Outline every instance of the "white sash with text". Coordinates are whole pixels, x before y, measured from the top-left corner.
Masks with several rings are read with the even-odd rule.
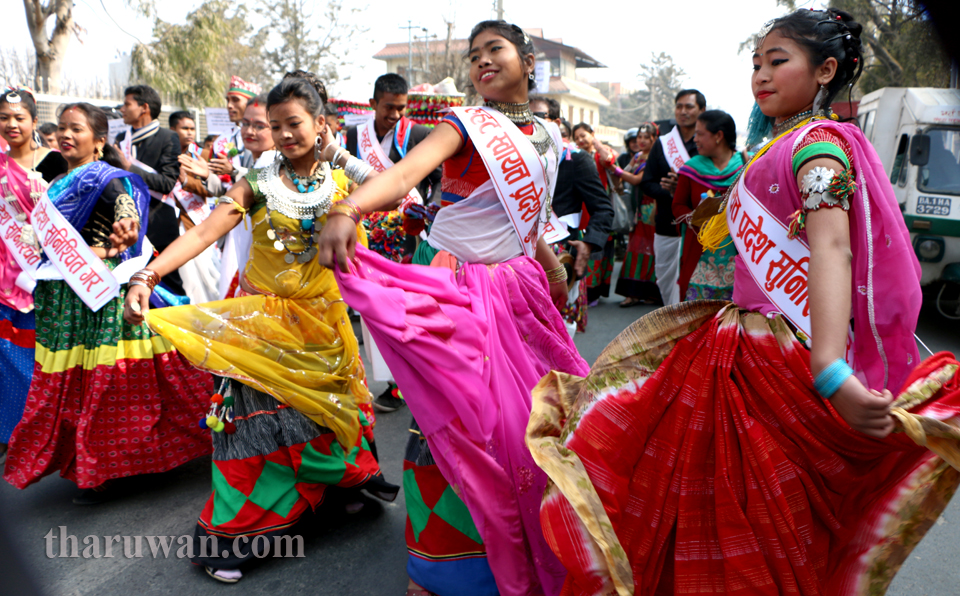
[[[27,292],[32,292],[36,283],[36,269],[41,259],[34,247],[21,241],[22,229],[26,222],[21,222],[16,219],[16,213],[6,200],[0,200],[0,239],[21,270],[15,282],[17,286]]]
[[[546,196],[553,194],[557,176],[552,177],[549,188],[546,174],[547,168],[555,174],[558,166],[557,156],[548,151],[544,157],[547,163],[541,160],[533,145],[521,131],[505,116],[495,109],[484,107],[459,107],[450,109],[459,118],[483,161],[499,198],[505,209],[520,239],[524,254],[532,259],[535,255],[537,241],[541,235],[540,222],[546,221],[543,232],[546,241],[551,244],[567,236],[566,228],[552,212],[547,213]],[[555,147],[561,147],[557,133],[554,137]]]
[[[101,259],[96,256],[77,231],[55,207],[45,192],[38,201],[31,215],[31,221],[37,237],[47,257],[71,288],[92,311],[96,312],[108,302],[119,294],[119,283]]]
[[[374,118],[370,118],[364,123],[357,126],[357,149],[360,158],[380,173],[395,165],[384,152],[381,145],[376,139]],[[411,200],[417,204],[423,205],[423,200],[417,188],[413,188],[407,195],[405,200]]]
[[[808,286],[808,276],[810,257],[810,249],[801,239],[789,237],[789,229],[762,205],[758,199],[749,192],[744,182],[745,176],[741,176],[739,181],[730,191],[726,213],[730,234],[742,260],[756,283],[775,307],[801,331],[810,338],[810,324]]]
[[[661,138],[661,141],[665,158],[673,171],[677,172],[690,158],[689,154],[686,149],[678,127],[675,126],[667,135]]]

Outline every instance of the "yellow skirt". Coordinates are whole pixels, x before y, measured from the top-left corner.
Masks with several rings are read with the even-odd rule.
[[[314,421],[334,431],[341,445],[354,445],[360,432],[357,404],[370,401],[356,339],[349,321],[347,309],[334,282],[321,296],[295,299],[261,295],[254,295],[202,304],[151,310],[146,313],[146,320],[152,330],[166,338],[195,366],[216,375],[233,378],[253,387],[296,409]]]

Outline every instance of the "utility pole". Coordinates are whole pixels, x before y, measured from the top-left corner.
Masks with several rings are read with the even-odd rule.
[[[503,11],[504,13],[503,4],[503,0],[496,0],[497,19],[499,20],[503,20]]]
[[[414,36],[417,41],[424,41],[424,56],[425,62],[423,71],[427,77],[430,75],[430,70],[429,57],[431,52],[430,49],[430,40],[439,38],[436,34],[430,35],[425,27],[420,30],[425,34],[422,36]]]
[[[408,80],[413,71],[412,60],[412,30],[415,28],[419,28],[419,26],[416,27],[412,26],[412,21],[408,20],[408,26],[406,27],[400,26],[399,29],[408,29],[408,72],[407,76]]]

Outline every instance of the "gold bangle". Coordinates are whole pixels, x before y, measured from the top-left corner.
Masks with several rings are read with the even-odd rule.
[[[565,266],[562,265],[558,267],[545,272],[549,284],[565,283],[568,279],[567,272]]]
[[[362,214],[358,206],[353,201],[346,199],[333,205],[328,211],[328,215],[340,214],[348,217],[353,220],[355,224],[359,224],[362,216]]]

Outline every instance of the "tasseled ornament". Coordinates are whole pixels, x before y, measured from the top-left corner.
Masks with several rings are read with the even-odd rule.
[[[854,172],[852,166],[833,176],[827,187],[827,191],[843,203],[849,205],[857,187],[854,177]]]
[[[788,238],[793,239],[798,238],[800,234],[805,228],[805,219],[806,213],[801,210],[797,210],[789,217]]]

